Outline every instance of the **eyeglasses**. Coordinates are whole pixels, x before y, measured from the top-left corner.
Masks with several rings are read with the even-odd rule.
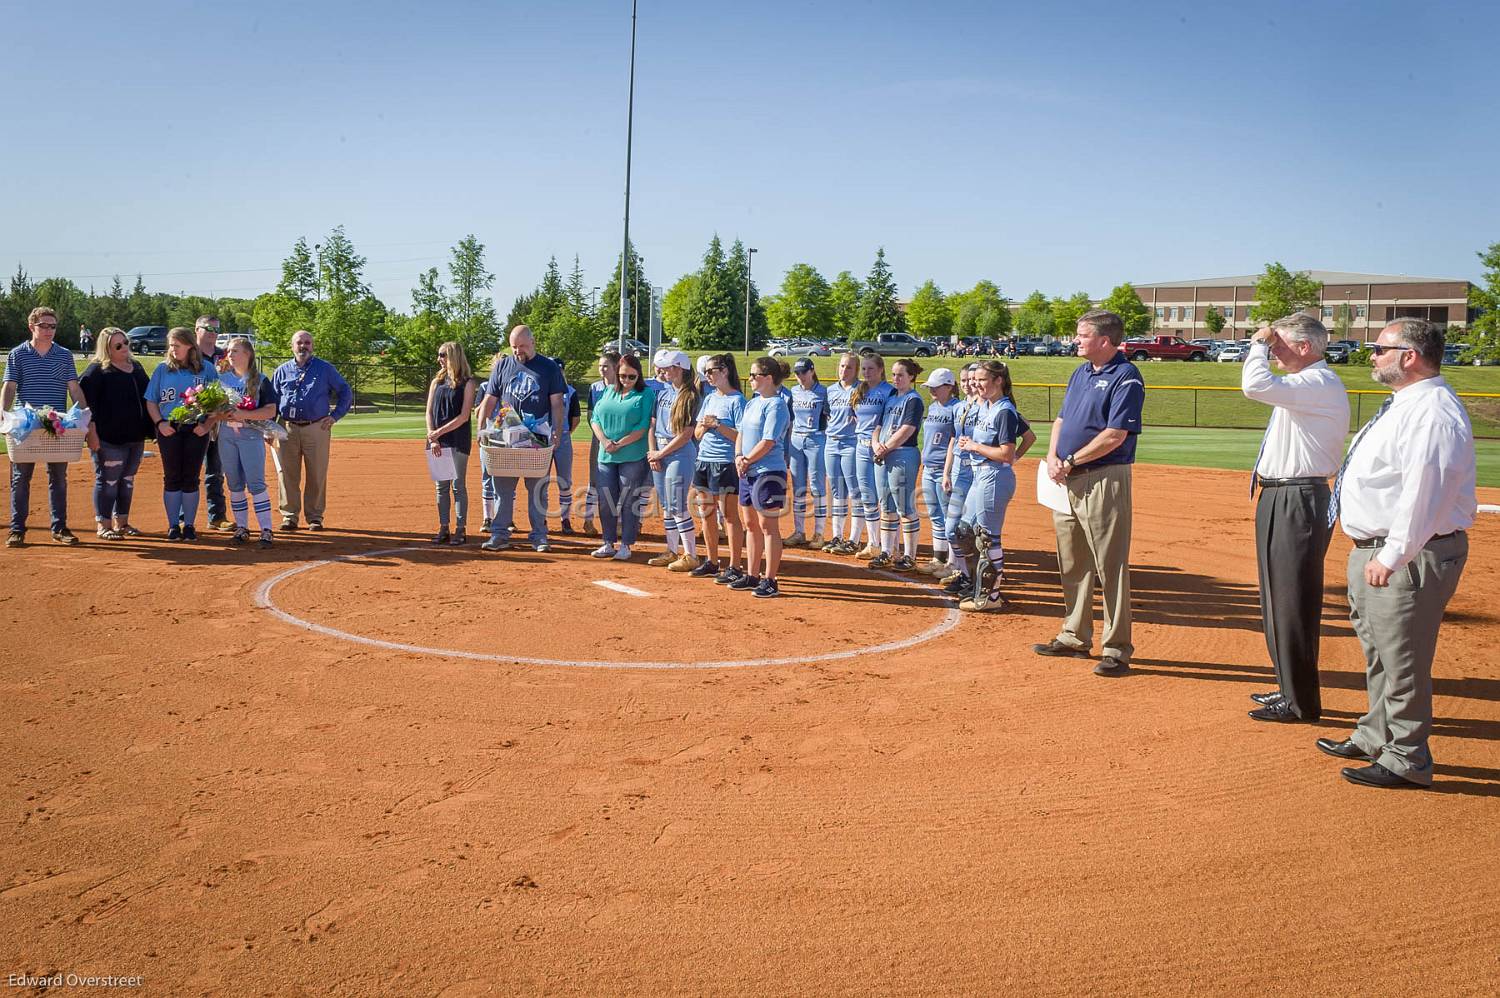
[[[1406,351],[1415,350],[1412,347],[1399,345],[1391,345],[1371,344],[1371,350],[1374,356],[1381,356],[1388,351]]]
[[[54,330],[58,328],[56,323],[37,323],[36,327],[40,329],[49,329]]]

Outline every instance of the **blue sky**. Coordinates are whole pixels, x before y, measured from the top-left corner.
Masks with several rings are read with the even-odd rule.
[[[947,290],[993,278],[1008,295],[1106,293],[1112,285],[1254,272],[1273,258],[1299,268],[1478,278],[1476,251],[1500,239],[1500,112],[1491,70],[1500,10],[1494,3],[1035,4],[886,2],[717,4],[642,0],[639,27],[631,233],[657,285],[694,269],[712,232],[757,246],[756,283],[771,291],[794,262],[863,276],[882,244],[905,294],[929,276]],[[273,286],[291,242],[346,225],[382,301],[405,310],[416,275],[470,231],[486,244],[500,309],[537,282],[549,255],[580,256],[591,285],[603,284],[621,246],[629,2],[427,2],[183,4],[12,3],[5,14],[3,107],[11,148],[0,162],[0,270],[73,277],[85,287],[143,271],[150,288],[248,296]]]

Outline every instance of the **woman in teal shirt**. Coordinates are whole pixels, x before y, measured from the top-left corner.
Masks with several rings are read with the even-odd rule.
[[[597,465],[601,526],[604,543],[591,554],[595,557],[628,561],[639,531],[641,507],[649,477],[647,436],[654,407],[654,393],[645,387],[639,359],[629,354],[620,358],[615,385],[607,389],[591,412],[591,429],[599,444]]]

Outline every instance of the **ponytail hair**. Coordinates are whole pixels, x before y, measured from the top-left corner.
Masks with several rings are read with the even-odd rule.
[[[760,373],[768,375],[772,378],[774,383],[780,387],[790,372],[790,367],[785,361],[768,356],[763,356],[752,362],[752,370],[759,369]]]
[[[868,389],[862,376],[849,396],[851,408],[857,407],[863,400],[867,393]],[[879,366],[882,376],[884,376],[885,366],[884,358],[880,355],[873,352],[868,352],[860,355],[861,366],[866,359],[873,361]]]
[[[671,431],[674,435],[682,432],[694,423],[701,401],[701,394],[693,371],[684,371],[682,378],[682,382],[672,406],[669,418]]]
[[[892,367],[899,367],[906,371],[913,381],[921,374],[922,370],[921,366],[914,360],[910,358],[903,358],[896,361]]]
[[[724,366],[730,386],[737,392],[743,392],[733,354],[726,353],[709,356],[709,366]]]
[[[978,364],[976,368],[984,370],[991,378],[1001,381],[1002,389],[1002,397],[1010,400],[1014,403],[1012,378],[1007,365],[998,360],[990,360]]]

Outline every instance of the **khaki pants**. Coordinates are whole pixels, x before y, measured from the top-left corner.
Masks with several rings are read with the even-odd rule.
[[[1350,740],[1388,770],[1421,786],[1432,784],[1433,762],[1428,743],[1432,727],[1433,698],[1432,665],[1444,609],[1456,590],[1468,553],[1468,534],[1461,532],[1449,537],[1430,540],[1408,565],[1392,574],[1386,587],[1374,588],[1365,583],[1365,566],[1380,549],[1353,547],[1346,566],[1351,621],[1366,657],[1369,710],[1358,722]]]
[[[315,423],[305,426],[287,424],[288,438],[279,445],[280,511],[284,518],[295,521],[301,513],[308,522],[322,522],[325,510],[327,474],[330,451],[331,431]],[[302,484],[305,463],[306,490]]]
[[[1132,655],[1129,559],[1132,520],[1131,465],[1112,465],[1076,473],[1067,478],[1067,486],[1072,514],[1053,513],[1066,617],[1057,641],[1071,647],[1091,650],[1093,634],[1093,600],[1096,578],[1102,583],[1104,620],[1102,653],[1128,663]]]

